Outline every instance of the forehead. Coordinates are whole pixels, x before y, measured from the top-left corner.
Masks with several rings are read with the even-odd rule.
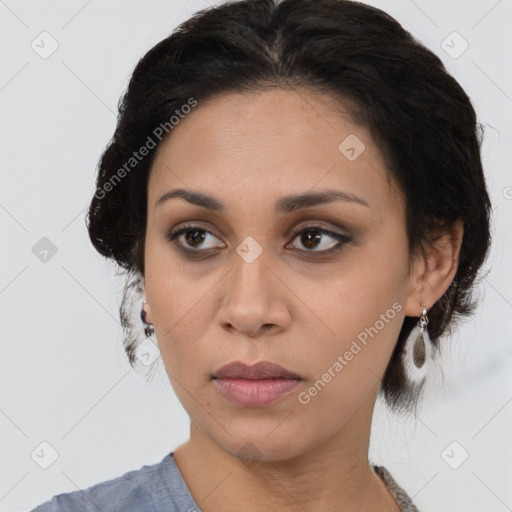
[[[199,103],[190,114],[184,117],[160,145],[152,167],[149,183],[148,202],[150,208],[167,189],[176,188],[200,189],[225,200],[227,204],[241,198],[247,201],[261,194],[267,197],[336,187],[367,198],[367,202],[382,206],[391,199],[388,175],[381,155],[367,129],[355,123],[342,102],[330,96],[299,89],[286,89],[275,88],[256,92],[224,94]]]

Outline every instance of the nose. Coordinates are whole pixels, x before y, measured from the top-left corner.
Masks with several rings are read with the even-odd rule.
[[[236,254],[234,258],[234,267],[226,280],[224,297],[217,314],[218,322],[221,327],[233,333],[239,332],[251,337],[274,334],[287,330],[291,320],[290,309],[287,303],[286,294],[287,289],[275,270],[269,267],[267,258],[264,257],[265,251],[254,261],[250,264]]]

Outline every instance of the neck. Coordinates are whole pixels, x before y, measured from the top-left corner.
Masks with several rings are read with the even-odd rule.
[[[326,512],[345,510],[363,510],[397,511],[398,507],[384,484],[368,464],[368,450],[372,415],[376,394],[372,392],[341,430],[326,442],[312,450],[284,460],[266,460],[244,461],[222,449],[194,423],[190,423],[190,440],[179,446],[174,453],[176,463],[195,500],[204,512],[229,512],[242,509],[247,512],[266,510],[286,511],[322,510]]]

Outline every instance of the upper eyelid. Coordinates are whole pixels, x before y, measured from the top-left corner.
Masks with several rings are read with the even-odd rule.
[[[342,232],[338,232],[333,229],[322,226],[317,222],[312,221],[312,223],[310,224],[303,225],[297,228],[292,228],[287,230],[286,237],[294,236],[290,242],[307,229],[316,230],[323,233],[331,238],[342,237],[350,238],[350,235]],[[189,224],[185,224],[169,231],[169,235],[173,234],[173,239],[176,239],[188,230],[199,229],[197,230],[203,231],[211,235],[220,240],[220,238],[211,230],[198,224],[191,223]]]

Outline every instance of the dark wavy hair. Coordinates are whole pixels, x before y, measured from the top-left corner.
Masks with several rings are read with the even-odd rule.
[[[391,180],[404,192],[406,200],[406,225],[410,253],[424,250],[459,219],[463,220],[464,232],[457,272],[453,283],[429,311],[429,333],[435,348],[439,350],[439,337],[460,317],[472,314],[477,305],[472,295],[480,269],[486,258],[490,243],[490,202],[483,174],[480,151],[483,133],[470,100],[457,81],[448,73],[440,59],[417,40],[394,19],[379,9],[351,0],[243,0],[229,2],[200,11],[176,28],[173,33],[150,49],[136,66],[126,91],[119,103],[117,127],[99,162],[96,191],[87,213],[86,223],[92,244],[100,254],[117,262],[126,278],[120,312],[125,348],[131,365],[135,363],[135,349],[143,335],[139,317],[133,320],[134,297],[140,301],[144,271],[144,250],[147,209],[147,184],[155,153],[164,137],[161,127],[172,136],[169,120],[184,111],[184,105],[205,100],[227,92],[254,92],[268,87],[303,88],[338,98],[357,123],[368,128],[383,157]],[[409,386],[400,357],[406,339],[417,322],[416,318],[406,317],[379,389],[393,410],[403,410],[416,403],[420,390]],[[146,146],[145,156],[134,161],[133,154]]]

